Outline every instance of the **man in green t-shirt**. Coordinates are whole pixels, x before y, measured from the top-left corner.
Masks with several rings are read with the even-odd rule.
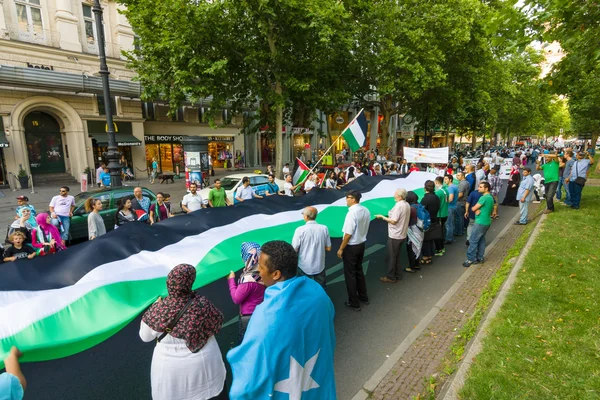
[[[492,218],[496,216],[497,212],[497,205],[493,197],[490,192],[490,184],[486,181],[479,182],[478,191],[483,195],[472,209],[475,214],[475,223],[473,227],[469,241],[469,246],[467,252],[467,259],[463,264],[464,267],[469,267],[473,264],[484,263],[484,256],[486,245],[485,235],[491,224]]]
[[[437,216],[441,223],[442,229],[442,235],[441,239],[434,239],[436,251],[435,256],[442,256],[445,252],[445,227],[448,217],[448,203],[449,193],[448,189],[444,185],[443,177],[439,176],[435,178],[435,185],[436,189],[434,193],[439,198],[440,202],[440,207]]]
[[[547,160],[544,165],[540,166],[541,159],[536,160],[536,170],[543,170],[545,183],[545,195],[547,207],[544,211],[545,215],[554,211],[554,197],[557,191],[559,180],[559,165],[558,156],[555,154],[546,154],[542,156]]]
[[[221,183],[220,179],[216,179],[214,184],[214,188],[209,191],[208,199],[210,207],[223,207],[232,205],[231,201],[228,199],[224,189],[221,187]]]

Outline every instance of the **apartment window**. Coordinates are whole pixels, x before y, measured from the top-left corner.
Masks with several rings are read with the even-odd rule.
[[[41,33],[43,29],[42,18],[42,8],[40,4],[40,0],[15,0],[18,24],[20,31]]]
[[[154,103],[150,102],[142,102],[141,105],[142,111],[142,115],[144,119],[152,121],[156,120],[154,108]]]
[[[96,41],[97,33],[94,19],[91,6],[86,4],[82,4],[84,27],[86,38],[88,44],[94,44]]]
[[[104,100],[104,96],[98,95],[96,96],[99,115],[106,115],[106,109]],[[116,102],[115,97],[111,97],[111,114],[113,115],[117,115],[116,104]]]
[[[171,118],[172,122],[185,122],[184,115],[184,108],[183,106],[179,106],[176,111],[172,116]]]

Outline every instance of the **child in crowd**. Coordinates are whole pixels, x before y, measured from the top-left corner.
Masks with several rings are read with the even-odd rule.
[[[29,258],[30,259],[34,258],[36,254],[34,249],[29,246],[24,244],[26,237],[24,233],[20,231],[15,231],[8,237],[12,245],[4,250],[3,259],[4,262],[10,262],[15,261],[19,259]]]

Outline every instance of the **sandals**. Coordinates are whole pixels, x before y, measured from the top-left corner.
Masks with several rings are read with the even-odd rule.
[[[425,260],[427,259],[422,259],[418,262],[421,264],[430,264],[432,263],[432,259],[430,257],[429,259]]]
[[[409,268],[405,268],[404,271],[410,273],[416,273],[417,271],[408,267]]]

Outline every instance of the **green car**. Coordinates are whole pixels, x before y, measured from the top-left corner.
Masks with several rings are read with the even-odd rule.
[[[100,212],[105,224],[106,230],[110,231],[114,229],[115,221],[115,216],[120,201],[124,198],[134,198],[133,193],[134,187],[122,187],[118,188],[104,188],[80,193],[75,196],[75,209],[71,218],[70,235],[72,241],[88,240],[88,225],[87,221],[88,213],[86,212],[84,203],[88,198],[93,197],[101,200],[103,207]],[[142,188],[144,197],[148,197],[153,203],[156,199],[156,196],[150,189]]]

